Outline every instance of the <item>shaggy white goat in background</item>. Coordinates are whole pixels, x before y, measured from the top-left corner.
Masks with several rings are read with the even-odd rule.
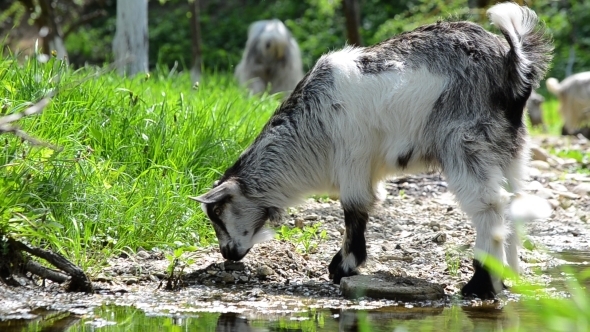
[[[490,256],[519,272],[518,240],[513,221],[549,216],[551,210],[547,204],[536,206],[524,198],[523,187],[529,153],[527,146],[528,135],[523,120],[525,103],[544,75],[551,59],[551,45],[533,10],[511,3],[500,3],[487,10],[491,21],[504,34],[502,38],[471,22],[441,22],[424,26],[369,47],[349,47],[323,56],[276,111],[254,142],[224,174],[208,193],[195,197],[211,221],[219,241],[220,251],[225,259],[241,260],[256,243],[269,238],[269,232],[263,227],[267,220],[278,220],[286,207],[295,206],[311,193],[339,193],[346,230],[341,248],[332,259],[327,270],[334,282],[358,273],[357,269],[367,258],[365,231],[371,209],[377,200],[380,183],[389,176],[401,172],[417,172],[436,169],[442,171],[461,208],[470,218],[476,230],[474,275],[461,291],[465,295],[476,295],[481,298],[494,297],[503,287],[501,279],[490,274],[484,264]],[[513,204],[507,190],[515,194]]]
[[[559,108],[564,124],[562,130],[562,135],[569,135],[581,133],[588,138],[590,138],[590,72],[582,72],[569,76],[560,83],[557,79],[553,78],[547,79],[546,84],[548,90],[552,93],[557,96],[560,104]]]
[[[278,19],[258,21],[250,25],[248,32],[248,38],[242,58],[235,71],[235,75],[241,85],[247,86],[253,94],[263,92],[270,84],[270,93],[285,92],[290,93],[304,76],[300,51],[297,43],[285,25]]]

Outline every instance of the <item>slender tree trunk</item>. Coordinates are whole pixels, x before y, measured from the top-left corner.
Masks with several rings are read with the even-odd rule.
[[[191,78],[193,83],[199,82],[201,77],[202,57],[201,38],[200,15],[200,0],[193,0],[190,4],[191,16],[191,20],[190,24],[191,28],[192,46],[192,55],[193,61],[191,71]]]
[[[67,52],[64,41],[63,33],[61,28],[57,22],[52,0],[37,0],[42,13],[35,19],[35,24],[39,30],[40,36],[42,39],[42,52],[46,54],[51,54],[55,50],[55,55],[58,59],[67,61]],[[31,14],[35,13],[35,2],[32,0],[19,0],[27,9]]]
[[[140,72],[148,72],[148,0],[117,0],[116,31],[113,43],[113,48],[115,59],[115,65],[121,75],[127,75],[132,76]]]
[[[358,46],[362,46],[362,40],[360,34],[360,5],[358,0],[343,0],[343,9],[345,16],[346,24],[347,38],[348,44]]]

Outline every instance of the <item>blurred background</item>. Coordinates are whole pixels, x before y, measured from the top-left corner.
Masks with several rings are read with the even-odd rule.
[[[180,71],[192,67],[195,40],[200,40],[202,67],[205,71],[231,72],[239,61],[247,38],[247,28],[253,21],[274,18],[284,21],[300,45],[305,70],[309,69],[322,53],[342,47],[347,41],[352,44],[371,45],[399,33],[424,24],[447,18],[471,20],[486,25],[485,9],[498,1],[489,0],[259,0],[150,0],[148,4],[149,70],[176,68]],[[34,51],[35,41],[39,39],[39,26],[51,26],[63,39],[70,64],[77,68],[86,64],[101,65],[113,61],[112,43],[116,28],[116,0],[14,0],[0,2],[0,42],[13,53],[29,54]],[[590,0],[520,0],[535,10],[546,24],[555,41],[555,56],[553,65],[548,77],[564,78],[572,74],[590,69]],[[195,39],[195,30],[200,36]]]

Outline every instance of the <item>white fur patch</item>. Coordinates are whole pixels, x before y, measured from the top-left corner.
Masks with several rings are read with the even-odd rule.
[[[348,254],[343,260],[341,264],[344,271],[350,271],[355,270],[357,266],[356,257],[352,254]]]
[[[256,233],[252,238],[252,246],[260,243],[269,241],[273,239],[275,234],[274,230],[267,228],[263,228],[263,229]]]

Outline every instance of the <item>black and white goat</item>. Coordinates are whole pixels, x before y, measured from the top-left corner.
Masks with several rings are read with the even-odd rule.
[[[253,245],[269,237],[265,222],[279,217],[285,207],[293,206],[310,193],[338,192],[344,212],[346,230],[341,248],[327,268],[335,283],[357,273],[357,269],[367,258],[365,232],[370,210],[377,200],[381,181],[397,172],[416,172],[432,169],[441,170],[461,207],[471,219],[476,229],[474,276],[462,290],[463,294],[489,298],[502,289],[502,280],[491,276],[482,263],[489,255],[518,269],[518,237],[511,222],[505,224],[504,214],[511,197],[504,188],[520,195],[528,161],[527,134],[523,121],[523,110],[528,97],[545,73],[550,60],[551,46],[533,10],[511,3],[501,3],[488,10],[489,17],[506,38],[501,38],[470,22],[441,22],[404,33],[371,47],[362,48],[350,47],[323,56],[276,111],[254,142],[224,174],[209,192],[193,199],[199,202],[211,221],[217,235],[222,255],[229,260],[241,260]],[[516,211],[515,215],[526,218],[528,213]]]
[[[253,94],[263,92],[270,84],[270,93],[285,92],[290,93],[304,76],[299,46],[285,25],[280,20],[274,19],[254,22],[249,28],[247,41],[243,56],[235,71],[235,75],[241,85],[247,86]]]

